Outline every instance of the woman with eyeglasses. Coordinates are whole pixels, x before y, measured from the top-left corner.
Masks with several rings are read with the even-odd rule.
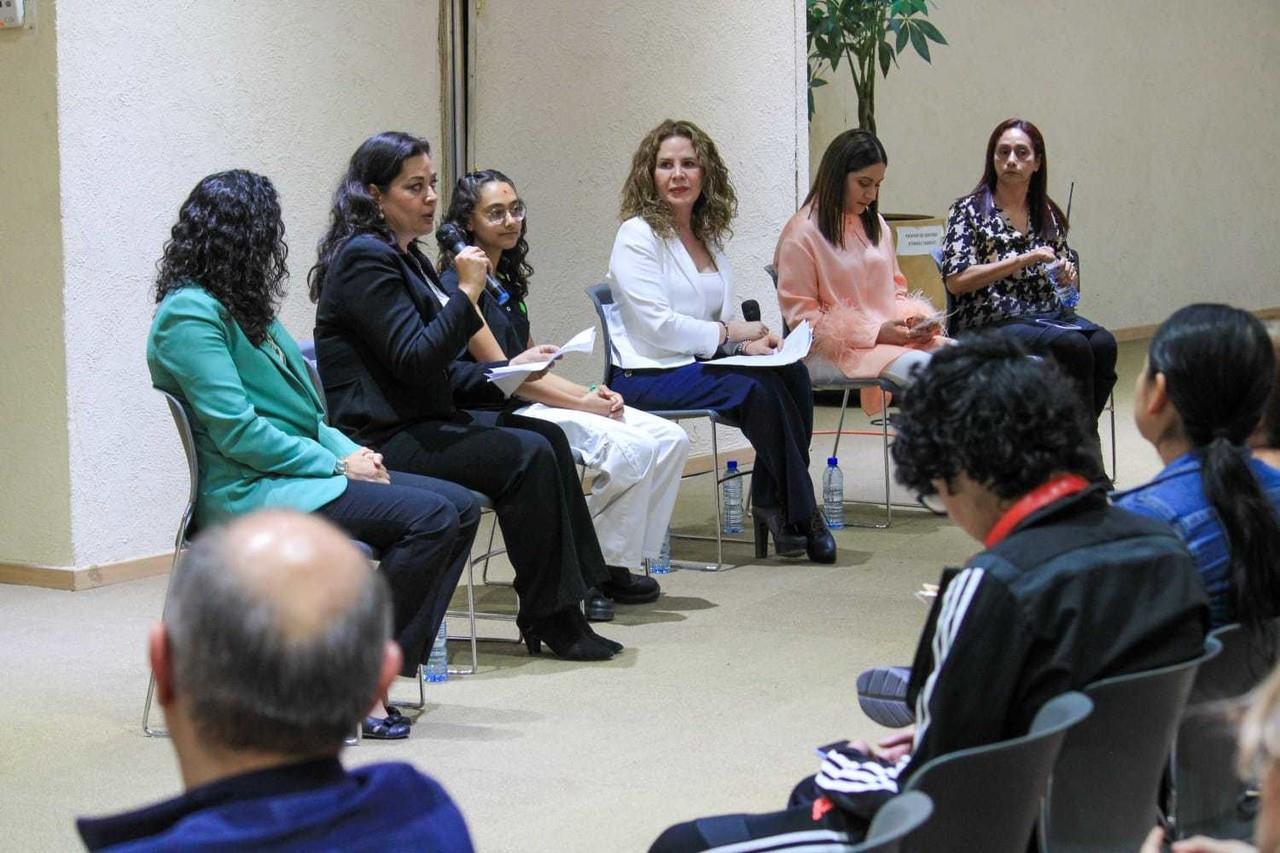
[[[1116,380],[1117,345],[1112,333],[1076,313],[1073,306],[1078,299],[1078,254],[1067,245],[1068,218],[1048,194],[1046,145],[1039,129],[1029,121],[1013,117],[998,124],[988,139],[982,178],[971,192],[957,200],[950,210],[944,239],[942,273],[945,286],[955,301],[949,327],[952,336],[986,328],[1020,341],[1030,352],[1051,357],[1075,383],[1092,418],[1086,441],[1098,465],[1096,476],[1103,476],[1097,420],[1106,405]]]
[[[639,590],[627,570],[640,568],[646,558],[656,558],[662,548],[689,448],[688,434],[675,423],[624,405],[621,395],[601,383],[584,387],[552,373],[522,383],[515,396],[527,402],[516,414],[557,423],[589,468],[597,471],[587,500],[612,582],[604,588],[608,598],[623,604],[644,603],[658,598],[656,583]],[[460,227],[468,243],[483,250],[495,275],[511,296],[504,306],[485,292],[478,301],[485,325],[471,337],[467,349],[478,362],[502,361],[533,346],[528,308],[529,275],[526,208],[510,178],[495,170],[482,170],[464,176],[456,183],[444,221]],[[457,292],[459,281],[451,245],[440,244],[441,283],[447,293]],[[608,604],[589,599],[588,606],[607,618]]]
[[[552,423],[512,414],[501,391],[485,378],[485,365],[458,360],[469,339],[484,326],[475,304],[484,290],[489,261],[480,248],[468,247],[453,260],[458,273],[458,291],[448,295],[417,241],[432,231],[437,200],[436,176],[426,139],[390,131],[369,138],[355,152],[334,196],[329,230],[320,242],[318,261],[310,272],[311,297],[317,304],[315,340],[320,370],[335,427],[381,452],[389,466],[455,482],[491,497],[514,570],[520,609],[516,622],[532,655],[546,643],[559,658],[604,661],[621,650],[621,645],[594,633],[579,608],[588,591],[609,579],[564,433]],[[541,360],[546,353],[538,348],[518,355],[510,362]]]

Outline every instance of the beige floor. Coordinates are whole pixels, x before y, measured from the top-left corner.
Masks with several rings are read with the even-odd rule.
[[[365,743],[346,754],[350,763],[403,759],[436,776],[458,800],[481,851],[641,851],[670,822],[717,811],[778,809],[793,783],[816,768],[812,747],[839,737],[876,735],[853,700],[853,678],[868,665],[909,661],[926,610],[910,594],[947,564],[960,564],[976,548],[948,522],[916,512],[898,512],[889,531],[842,530],[838,565],[826,567],[772,560],[713,574],[680,570],[663,578],[665,596],[654,606],[626,609],[602,632],[628,645],[624,654],[607,664],[581,664],[531,658],[513,643],[484,643],[481,673],[429,689],[430,704],[406,743]],[[166,581],[156,578],[77,594],[0,585],[0,833],[0,850],[76,849],[73,816],[114,811],[169,795],[180,785],[167,741],[144,739],[137,724],[147,680],[143,659],[143,632],[160,611]],[[1142,360],[1140,346],[1123,347],[1117,413],[1120,486],[1137,484],[1158,470],[1158,460],[1133,429],[1130,415],[1132,379]],[[847,438],[841,450],[850,492],[876,491],[880,468],[878,441]],[[678,514],[686,524],[710,521],[705,485],[683,492]],[[814,476],[825,461],[828,437],[815,440]],[[737,545],[729,553],[744,564],[752,556],[749,546]],[[706,549],[677,544],[677,556],[706,554]],[[834,426],[835,410],[820,409],[819,425]],[[397,688],[412,694],[411,681]]]

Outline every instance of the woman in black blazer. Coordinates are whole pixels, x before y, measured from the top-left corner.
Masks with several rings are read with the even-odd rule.
[[[459,293],[449,297],[439,287],[436,272],[415,241],[432,231],[436,201],[435,176],[426,140],[393,131],[369,138],[356,151],[334,198],[330,225],[309,278],[312,298],[318,303],[315,343],[332,422],[340,430],[381,451],[389,467],[451,480],[491,497],[515,572],[520,604],[518,625],[532,654],[545,642],[557,656],[579,660],[606,660],[622,647],[594,633],[578,608],[591,586],[633,593],[658,587],[649,578],[612,578],[606,569],[564,434],[555,425],[510,414],[503,394],[483,377],[486,366],[457,359],[482,323],[474,304],[484,288],[487,259],[479,249],[469,248],[458,255]],[[538,359],[540,352],[534,349],[512,361]]]

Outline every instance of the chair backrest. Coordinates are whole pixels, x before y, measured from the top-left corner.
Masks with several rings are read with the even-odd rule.
[[[776,294],[778,284],[778,277],[775,267],[771,264],[767,264],[764,269],[769,276]],[[781,321],[782,325],[783,337],[789,336],[790,330],[784,315]]]
[[[904,851],[983,851],[987,853],[1025,853],[1031,840],[1043,798],[1062,743],[1068,731],[1089,716],[1093,704],[1082,693],[1070,692],[1048,701],[1037,714],[1026,736],[950,753],[931,760],[912,775],[905,789],[926,792],[935,804],[933,817],[901,845]]]
[[[613,354],[608,321],[604,307],[613,304],[613,296],[608,283],[600,283],[586,287],[586,292],[594,307],[600,322],[605,360],[602,383],[607,384],[610,378]]]
[[[308,373],[320,399],[321,405],[327,420],[328,415],[327,402],[323,385],[319,374],[314,343],[313,339],[304,339],[297,342],[307,368]]]
[[[1094,701],[1094,714],[1068,735],[1057,760],[1042,816],[1041,833],[1044,849],[1050,853],[1136,851],[1156,822],[1159,791],[1179,722],[1199,666],[1222,650],[1219,641],[1207,637],[1203,654],[1190,660],[1156,669],[1108,678],[1088,686],[1084,692]]]
[[[930,250],[930,254],[937,268],[940,278],[943,278],[943,251],[942,247],[934,247]],[[944,312],[949,316],[954,312],[954,296],[946,286],[944,278],[943,283],[943,290],[945,302]]]
[[[902,849],[902,844],[928,821],[934,810],[933,802],[928,795],[920,791],[908,791],[894,797],[877,812],[862,843],[849,849],[849,853],[896,853]]]
[[[192,427],[184,404],[179,398],[160,389],[155,389],[165,398],[188,463],[189,483],[188,499],[175,538],[175,551],[185,546],[186,542],[194,535],[194,511],[198,495],[199,473],[199,464]]]
[[[1202,665],[1197,673],[1178,732],[1174,752],[1172,797],[1169,805],[1178,837],[1201,833],[1216,838],[1248,838],[1251,834],[1256,803],[1245,793],[1251,787],[1237,777],[1235,763],[1237,730],[1228,709],[1257,685],[1268,672],[1269,663],[1253,646],[1247,633],[1241,625],[1233,624],[1218,628],[1209,635],[1222,644],[1222,652]],[[1280,632],[1280,620],[1273,620],[1272,629]],[[1270,651],[1274,661],[1277,649],[1272,647]]]

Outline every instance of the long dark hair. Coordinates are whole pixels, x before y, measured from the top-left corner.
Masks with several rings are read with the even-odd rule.
[[[1047,177],[1048,167],[1046,146],[1040,130],[1031,122],[1016,117],[1007,119],[996,126],[989,138],[986,154],[983,176],[970,194],[970,198],[980,196],[989,201],[993,198],[998,179],[994,163],[995,150],[1001,136],[1011,128],[1024,132],[1031,139],[1034,153],[1041,165],[1031,176],[1027,200],[1031,227],[1045,239],[1054,240],[1060,235],[1065,237],[1069,229],[1069,223],[1066,215],[1047,193]]]
[[[859,128],[845,131],[833,139],[824,153],[811,189],[802,206],[813,202],[813,211],[816,215],[819,229],[829,243],[844,249],[843,230],[847,175],[876,164],[888,164],[887,154],[881,142],[871,131]],[[865,232],[873,245],[879,244],[880,222],[877,199],[860,216]]]
[[[187,284],[196,283],[214,297],[255,346],[262,344],[286,289],[288,248],[284,240],[285,229],[276,192],[269,178],[243,170],[230,170],[202,178],[183,203],[157,266],[155,297],[157,304],[173,291]]]
[[[1179,415],[1183,432],[1200,458],[1203,489],[1227,536],[1236,619],[1267,649],[1271,635],[1268,622],[1280,609],[1280,569],[1275,560],[1280,551],[1280,520],[1249,466],[1249,453],[1244,445],[1259,420],[1276,375],[1276,356],[1262,322],[1248,312],[1222,304],[1195,304],[1179,309],[1158,327],[1148,350],[1148,380],[1163,373],[1168,397]]]
[[[518,191],[511,179],[498,170],[486,169],[471,172],[461,177],[454,188],[444,222],[455,224],[464,231],[469,242],[474,242],[474,234],[470,225],[482,188],[489,183],[506,183],[518,196]],[[513,248],[502,252],[496,273],[508,286],[508,290],[515,296],[517,301],[523,300],[528,294],[528,280],[535,270],[527,263],[528,245],[526,238],[528,219],[522,221],[519,240]],[[440,244],[439,264],[441,269],[446,269],[453,265],[453,254],[448,245]]]
[[[312,302],[318,301],[329,266],[347,240],[359,234],[375,234],[393,245],[395,239],[368,187],[372,185],[385,192],[410,158],[431,153],[428,140],[404,132],[390,131],[380,133],[365,140],[352,155],[346,172],[333,195],[329,228],[318,244],[317,261],[308,274],[309,292]]]

